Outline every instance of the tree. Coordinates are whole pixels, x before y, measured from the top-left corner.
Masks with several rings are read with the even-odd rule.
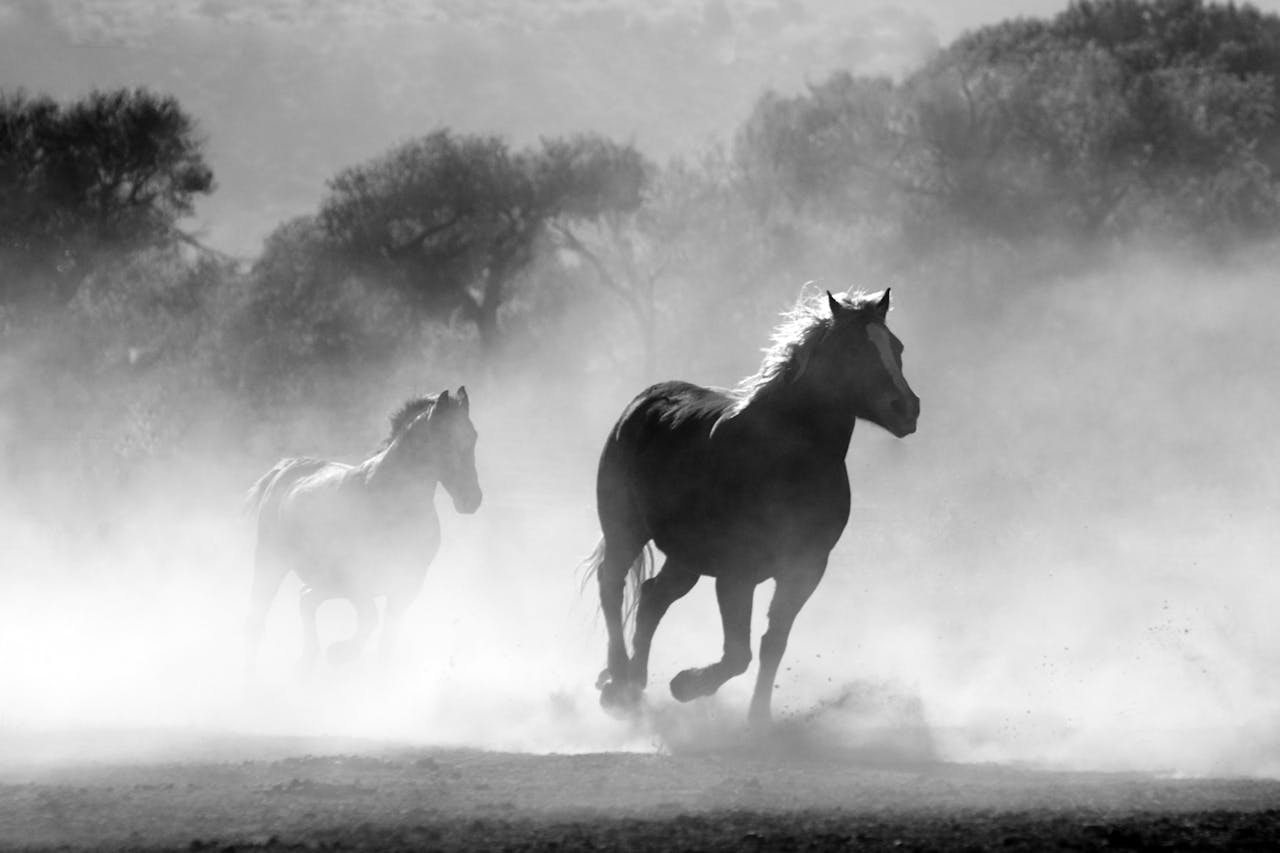
[[[887,229],[883,237],[926,246],[940,233],[966,234],[1010,245],[1045,237],[1079,243],[1113,240],[1141,231],[1177,232],[1213,242],[1274,231],[1280,217],[1280,18],[1246,6],[1206,4],[1200,0],[1079,0],[1054,19],[1007,21],[967,33],[901,82],[838,74],[794,97],[764,96],[739,133],[736,152],[748,193],[762,216],[777,218],[780,211],[798,211],[866,229],[876,222],[899,224],[899,234]]]
[[[791,208],[813,207],[818,212],[849,218],[886,215],[885,207],[899,192],[913,189],[905,159],[912,153],[896,85],[887,78],[856,77],[846,72],[837,72],[821,84],[810,85],[806,94],[788,97],[769,92],[762,96],[736,136],[734,153],[747,195],[761,212],[781,204]]]
[[[402,295],[356,275],[329,243],[315,216],[302,216],[281,224],[266,240],[261,255],[248,274],[245,290],[230,309],[222,352],[222,371],[235,387],[252,397],[297,398],[314,393],[318,379],[330,375],[348,375],[366,366],[385,364],[407,338],[414,324]]]
[[[961,38],[915,78],[918,87],[963,89],[968,114],[979,113],[970,131],[994,136],[977,173],[978,182],[998,189],[1011,168],[1021,172],[1003,184],[1005,209],[991,199],[951,198],[962,220],[1003,212],[1005,225],[1064,231],[1079,239],[1121,235],[1149,225],[1210,235],[1243,234],[1274,228],[1277,221],[1276,179],[1280,172],[1280,18],[1246,6],[1206,4],[1198,0],[1081,0],[1050,21],[1017,21],[984,28]],[[942,170],[966,159],[964,152],[926,129],[926,143],[933,146]],[[925,113],[938,104],[925,99],[917,109]]]
[[[442,130],[405,144],[372,162],[343,171],[331,183],[318,217],[329,244],[357,274],[380,280],[405,295],[424,315],[437,316],[460,312],[474,324],[485,347],[492,349],[499,337],[498,311],[507,297],[513,278],[527,267],[542,244],[554,234],[568,234],[576,223],[593,221],[609,212],[639,208],[646,172],[644,160],[634,148],[591,135],[545,140],[536,148],[514,151],[498,136],[458,135]]]
[[[0,271],[0,305],[61,306],[74,297],[85,278],[107,257],[190,239],[176,224],[192,212],[195,197],[213,191],[213,175],[205,160],[195,124],[173,97],[156,95],[144,89],[95,92],[77,102],[62,106],[45,97],[31,98],[22,93],[0,95]]]
[[[689,278],[694,254],[706,255],[708,247],[703,244],[699,253],[692,248],[698,218],[723,222],[723,210],[712,202],[719,188],[704,168],[698,170],[681,161],[673,161],[646,182],[644,204],[634,209],[608,211],[575,229],[562,222],[553,226],[556,242],[587,269],[594,284],[621,301],[638,331],[641,351],[640,374],[646,382],[657,373],[658,285],[663,279],[682,274]]]

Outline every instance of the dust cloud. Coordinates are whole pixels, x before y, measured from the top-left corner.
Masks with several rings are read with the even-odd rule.
[[[825,579],[797,623],[775,693],[776,748],[893,761],[1014,762],[1049,768],[1280,776],[1280,630],[1274,617],[1280,450],[1275,432],[1280,345],[1272,327],[1280,302],[1272,277],[1274,248],[1226,263],[1141,252],[1035,289],[988,294],[978,309],[943,278],[896,282],[892,326],[906,344],[906,374],[924,402],[920,432],[901,442],[863,423],[848,456],[856,509]],[[139,731],[198,738],[235,733],[339,737],[542,752],[746,748],[745,710],[754,668],[709,700],[678,707],[664,687],[677,670],[718,657],[721,637],[710,583],[674,606],[656,635],[647,710],[639,721],[616,721],[599,709],[593,682],[603,662],[604,629],[575,569],[597,540],[593,495],[595,457],[612,420],[648,377],[613,375],[584,384],[541,384],[497,375],[452,376],[415,388],[408,365],[375,390],[383,405],[340,441],[281,448],[279,438],[249,443],[230,456],[176,458],[114,501],[109,520],[30,513],[22,493],[5,488],[0,526],[0,736],[13,746],[58,733],[105,732],[95,748],[140,756]],[[244,489],[284,451],[355,461],[375,448],[392,407],[406,396],[464,382],[470,389],[485,503],[476,516],[459,516],[439,497],[444,543],[406,623],[399,660],[387,669],[373,661],[301,675],[296,579],[286,582],[273,606],[254,675],[245,679],[241,633],[251,571],[253,522],[239,507]],[[337,601],[320,611],[326,643],[352,630],[352,611]],[[709,375],[692,363],[683,378],[724,386],[755,369],[757,353],[743,351],[735,375]],[[770,584],[757,594],[754,637],[762,631]]]

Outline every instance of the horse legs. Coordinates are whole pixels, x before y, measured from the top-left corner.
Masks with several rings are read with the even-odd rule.
[[[375,601],[372,597],[363,596],[349,598],[356,611],[356,628],[354,634],[348,639],[332,644],[327,651],[327,658],[331,664],[349,664],[359,659],[369,638],[378,624],[378,613]]]
[[[765,727],[771,722],[771,696],[777,671],[795,618],[816,587],[823,574],[824,564],[819,570],[779,576],[768,613],[768,627],[761,640],[759,668],[748,715],[749,723],[754,727]]]
[[[698,573],[668,559],[659,573],[642,584],[637,612],[632,655],[628,680],[641,690],[646,686],[648,678],[648,662],[652,638],[658,624],[671,604],[688,593],[700,578]]]
[[[245,678],[251,678],[254,670],[257,654],[265,627],[269,608],[287,571],[280,560],[274,558],[264,552],[260,544],[255,557],[254,573],[250,595],[250,608],[245,624],[244,670]]]
[[[601,704],[610,709],[624,709],[634,706],[639,698],[639,691],[629,684],[629,661],[624,637],[622,608],[626,578],[634,562],[641,554],[643,543],[606,534],[602,547],[603,553],[597,573],[600,592],[601,609],[604,615],[608,635],[607,668],[597,679],[597,686],[601,691]]]
[[[400,628],[405,613],[416,597],[417,589],[393,592],[387,595],[382,620],[383,627],[378,650],[380,661],[383,666],[389,666],[394,663]]]
[[[300,595],[299,608],[302,623],[303,641],[303,647],[301,665],[304,672],[310,672],[314,667],[319,651],[319,641],[317,621],[317,610],[324,599],[318,591],[311,587],[304,587]]]
[[[724,634],[723,654],[719,661],[708,666],[683,670],[672,679],[670,689],[674,698],[682,702],[715,693],[724,682],[746,670],[751,660],[750,639],[750,625],[755,583],[749,576],[717,577],[716,590]]]

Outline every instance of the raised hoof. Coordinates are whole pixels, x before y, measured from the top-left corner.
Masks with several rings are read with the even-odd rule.
[[[687,702],[699,697],[704,694],[698,688],[699,670],[689,669],[678,673],[670,682],[670,693],[679,702]]]
[[[601,694],[600,698],[601,706],[612,715],[619,718],[631,716],[638,710],[643,689],[633,683],[608,681],[600,687]]]

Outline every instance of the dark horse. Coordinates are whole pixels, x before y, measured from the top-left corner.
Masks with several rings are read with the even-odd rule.
[[[270,604],[284,576],[293,570],[305,584],[301,598],[305,664],[312,665],[318,652],[316,613],[322,601],[338,598],[350,600],[357,612],[357,629],[352,638],[329,649],[332,660],[357,658],[379,620],[375,598],[386,596],[380,652],[385,660],[391,655],[402,615],[420,591],[428,567],[440,546],[440,523],[433,503],[437,483],[443,484],[459,513],[474,513],[482,503],[473,454],[478,435],[469,418],[469,402],[465,387],[451,395],[448,391],[406,402],[391,418],[391,434],[378,451],[357,466],[311,458],[285,458],[255,483],[248,494],[248,504],[257,514],[257,538],[248,632],[250,665],[258,647]]]
[[[608,634],[607,667],[597,683],[604,707],[623,711],[635,706],[647,682],[650,645],[656,626],[670,605],[688,592],[702,575],[714,576],[724,635],[723,657],[711,665],[679,671],[669,686],[679,702],[710,694],[749,666],[752,600],[756,585],[769,578],[776,580],[749,716],[752,725],[768,723],[773,682],[795,617],[823,576],[830,551],[844,530],[850,511],[850,489],[845,460],[856,419],[869,420],[900,438],[915,432],[920,404],[902,374],[902,345],[886,326],[890,291],[802,299],[780,326],[757,374],[730,392],[674,381],[651,386],[631,402],[607,438],[598,468],[597,503],[603,538],[589,565],[597,575]],[[632,654],[629,658],[623,632],[624,587],[629,571],[639,586]],[[648,578],[648,542],[652,541],[667,557],[659,573]]]

